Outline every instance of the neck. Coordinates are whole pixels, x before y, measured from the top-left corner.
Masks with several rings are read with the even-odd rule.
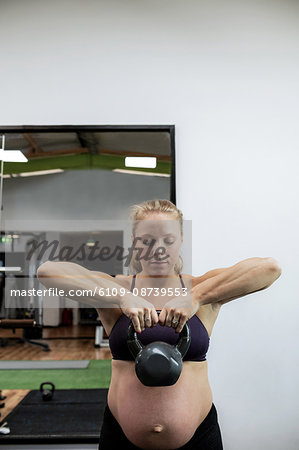
[[[136,280],[138,279],[139,282],[145,287],[159,287],[172,286],[175,280],[179,278],[179,275],[173,271],[173,272],[167,274],[161,275],[152,275],[147,273],[143,271],[142,271],[137,274],[136,275]]]

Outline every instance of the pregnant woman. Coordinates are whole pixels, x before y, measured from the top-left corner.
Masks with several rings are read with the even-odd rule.
[[[112,375],[99,443],[99,450],[112,449],[179,449],[222,450],[223,446],[216,408],[208,378],[208,369],[206,357],[214,324],[222,305],[232,300],[269,287],[281,274],[281,268],[275,259],[270,257],[257,257],[246,259],[230,267],[211,270],[200,277],[181,273],[182,265],[180,250],[183,240],[183,217],[181,212],[171,201],[155,199],[132,206],[132,242],[138,240],[138,255],[134,255],[130,263],[131,276],[118,275],[114,278],[103,272],[90,271],[79,265],[69,262],[54,262],[48,261],[39,267],[37,276],[46,287],[58,287],[68,293],[70,289],[89,289],[95,292],[93,297],[70,297],[95,307],[108,336],[112,357]],[[191,344],[183,359],[183,366],[178,382],[169,386],[144,386],[135,373],[135,363],[127,345],[127,330],[131,319],[140,341],[144,344],[159,340],[174,344],[187,321],[191,332]]]

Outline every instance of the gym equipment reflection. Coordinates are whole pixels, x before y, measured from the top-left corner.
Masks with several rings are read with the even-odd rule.
[[[175,202],[174,126],[67,126],[31,127],[0,127],[0,135],[5,134],[5,150],[20,149],[29,161],[25,165],[6,161],[3,167],[3,202],[0,250],[0,331],[1,362],[17,361],[24,364],[24,369],[3,369],[0,387],[8,400],[1,411],[0,426],[6,423],[11,432],[0,436],[0,443],[59,443],[66,445],[76,442],[93,443],[98,442],[109,382],[111,354],[106,333],[95,309],[60,295],[29,295],[23,297],[16,292],[44,288],[36,277],[37,268],[49,258],[50,250],[39,260],[37,252],[31,252],[33,240],[37,245],[58,240],[59,261],[69,261],[67,251],[59,253],[59,249],[85,247],[85,259],[80,252],[71,261],[94,271],[103,271],[112,276],[127,272],[127,267],[115,257],[104,263],[87,257],[96,245],[125,247],[126,231],[117,225],[117,221],[126,220],[129,206],[151,198],[164,198]],[[54,364],[62,360],[74,363],[86,360],[86,369],[27,370],[25,362],[38,361]],[[50,402],[42,402],[39,385],[47,380],[55,385],[55,394]],[[45,427],[34,426],[34,415],[38,419],[42,414]],[[24,419],[32,421],[32,429],[22,427]],[[104,224],[100,230],[94,225],[100,221]],[[83,419],[85,407],[89,423]],[[109,221],[115,221],[115,226],[108,226]],[[125,161],[128,156],[137,159]],[[96,367],[97,378],[92,374]]]

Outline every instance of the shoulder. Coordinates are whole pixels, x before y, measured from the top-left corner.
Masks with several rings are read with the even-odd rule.
[[[188,279],[192,279],[195,278],[191,275],[183,273],[181,273],[181,276],[184,278]]]
[[[195,286],[209,278],[211,276],[212,276],[211,271],[210,273],[206,273],[200,276],[195,276],[187,274],[181,274],[184,280],[187,281],[188,285],[188,289],[191,289],[195,287]],[[214,316],[215,310],[218,315],[218,313],[220,308],[220,304],[216,303],[208,303],[210,304],[202,305],[200,307],[200,311],[204,311],[208,313],[212,313]],[[199,317],[199,310],[197,314]]]
[[[181,273],[181,276],[186,285],[187,288],[188,286],[188,289],[192,289],[197,283],[198,282],[197,279],[199,277],[194,276],[189,274]]]

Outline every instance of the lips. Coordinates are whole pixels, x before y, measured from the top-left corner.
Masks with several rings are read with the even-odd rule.
[[[149,264],[155,264],[159,265],[163,264],[167,264],[167,262],[153,262]]]

